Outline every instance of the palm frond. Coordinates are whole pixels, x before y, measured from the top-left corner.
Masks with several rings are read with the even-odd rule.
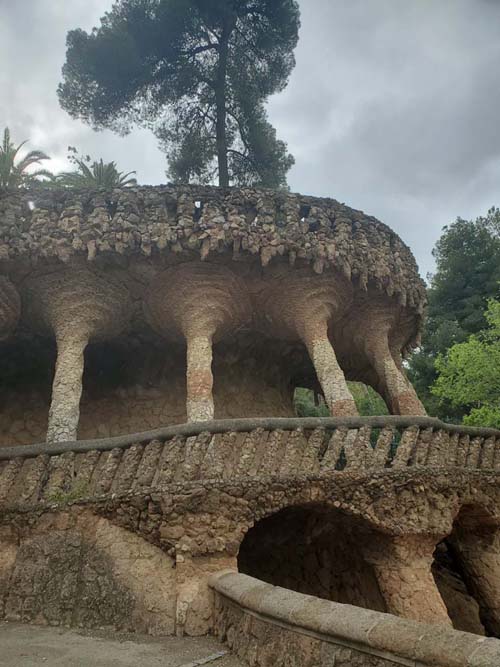
[[[20,160],[16,164],[16,159],[20,151],[27,142],[26,140],[22,142],[16,147],[12,141],[9,128],[7,126],[4,130],[2,147],[0,149],[0,187],[5,188],[16,188],[28,183],[36,181],[38,177],[52,178],[53,176],[48,170],[39,170],[30,174],[26,171],[29,167],[42,161],[50,159],[43,151],[37,150],[30,151]]]

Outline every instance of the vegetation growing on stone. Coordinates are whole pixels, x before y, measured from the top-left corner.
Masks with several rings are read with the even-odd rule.
[[[74,147],[69,147],[70,156],[69,160],[75,165],[76,169],[72,171],[64,172],[57,175],[56,179],[56,183],[60,186],[72,188],[89,188],[108,189],[131,186],[137,184],[137,179],[131,176],[137,172],[133,171],[125,173],[119,171],[115,162],[104,163],[103,159],[91,161],[90,156],[79,156]]]

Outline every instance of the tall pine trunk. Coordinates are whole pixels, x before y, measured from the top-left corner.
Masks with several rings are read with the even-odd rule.
[[[226,81],[229,43],[229,39],[235,23],[234,18],[226,19],[219,43],[219,59],[215,91],[216,105],[216,141],[218,165],[219,186],[224,187],[229,187],[228,153],[227,148],[226,125]]]

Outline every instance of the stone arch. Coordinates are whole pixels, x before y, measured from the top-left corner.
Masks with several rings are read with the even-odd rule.
[[[457,512],[449,535],[437,545],[433,567],[433,572],[455,628],[462,630],[499,637],[500,633],[500,541],[499,520],[492,508],[476,502],[464,502]]]
[[[373,530],[368,522],[353,514],[322,503],[288,506],[258,520],[247,532],[240,546],[238,557],[238,571],[273,584],[322,598],[386,612],[386,606],[378,585],[374,570],[363,554],[363,547],[370,540]]]

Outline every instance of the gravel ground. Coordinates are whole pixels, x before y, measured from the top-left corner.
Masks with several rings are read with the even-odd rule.
[[[10,623],[0,623],[0,667],[101,667],[196,667],[204,665],[208,667],[243,667],[243,663],[234,656],[228,654],[226,649],[211,637],[195,638],[152,638],[145,636],[112,634],[101,632],[92,632]]]

